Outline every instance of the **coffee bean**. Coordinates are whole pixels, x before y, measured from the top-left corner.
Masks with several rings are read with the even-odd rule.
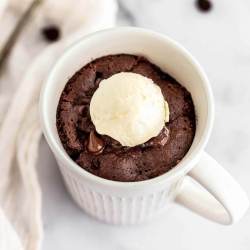
[[[45,27],[41,30],[42,34],[45,40],[47,40],[49,42],[54,42],[60,39],[61,34],[60,30],[57,26],[53,25]]]
[[[195,5],[196,3],[196,6],[199,10],[203,12],[207,12],[211,10],[212,8],[212,2],[208,0],[196,0]]]

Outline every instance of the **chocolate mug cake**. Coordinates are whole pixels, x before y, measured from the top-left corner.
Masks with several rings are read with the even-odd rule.
[[[127,182],[140,181],[156,177],[165,173],[178,164],[188,151],[193,141],[196,127],[194,106],[190,93],[173,78],[145,58],[140,56],[123,54],[105,56],[94,60],[83,67],[69,79],[61,95],[57,110],[57,116],[56,123],[60,139],[64,148],[68,154],[80,167],[93,174],[106,179]],[[169,110],[169,118],[164,123],[158,134],[139,144],[129,146],[109,135],[104,133],[98,133],[90,111],[91,100],[101,85],[106,84],[105,79],[107,80],[122,72],[130,72],[151,80],[156,85],[160,88],[163,97],[168,104]],[[132,103],[129,107],[131,111],[135,108]],[[154,120],[149,115],[148,120]]]

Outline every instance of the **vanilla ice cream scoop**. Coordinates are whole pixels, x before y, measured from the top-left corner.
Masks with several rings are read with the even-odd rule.
[[[160,88],[150,79],[139,74],[128,72],[122,72],[113,75],[109,78],[101,81],[90,102],[90,113],[92,121],[98,133],[103,135],[107,135],[120,142],[124,146],[132,147],[141,144],[158,135],[164,126],[165,122],[168,122],[169,118],[169,110],[167,102],[165,101]]]

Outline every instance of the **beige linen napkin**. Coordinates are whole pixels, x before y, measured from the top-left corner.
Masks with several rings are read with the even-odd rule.
[[[43,231],[41,213],[41,191],[36,171],[36,163],[41,132],[38,114],[38,102],[40,89],[42,84],[56,60],[68,46],[85,34],[105,28],[113,26],[115,21],[116,5],[115,0],[44,0],[36,9],[18,40],[5,67],[0,76],[0,164],[1,177],[0,188],[0,250],[6,250],[26,249],[31,250],[40,249]],[[7,28],[12,26],[22,11],[24,5],[28,5],[29,1],[10,0],[8,7],[1,17],[0,32],[0,46],[4,43],[4,38],[8,33]],[[50,45],[42,39],[40,32],[41,28],[47,25],[57,25],[61,30],[61,40]]]

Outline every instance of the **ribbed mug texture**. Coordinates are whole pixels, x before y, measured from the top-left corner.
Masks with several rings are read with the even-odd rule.
[[[170,190],[171,190],[169,185],[165,186],[162,189],[138,194],[131,192],[123,196],[116,192],[115,187],[113,192],[107,191],[102,187],[98,188],[98,184],[94,188],[86,182],[83,182],[79,176],[73,172],[71,172],[68,168],[63,166],[63,164],[59,163],[60,169],[67,188],[75,201],[85,212],[99,220],[112,224],[118,224],[125,225],[141,223],[149,219],[167,206],[169,200],[171,200],[171,195],[169,195]]]

